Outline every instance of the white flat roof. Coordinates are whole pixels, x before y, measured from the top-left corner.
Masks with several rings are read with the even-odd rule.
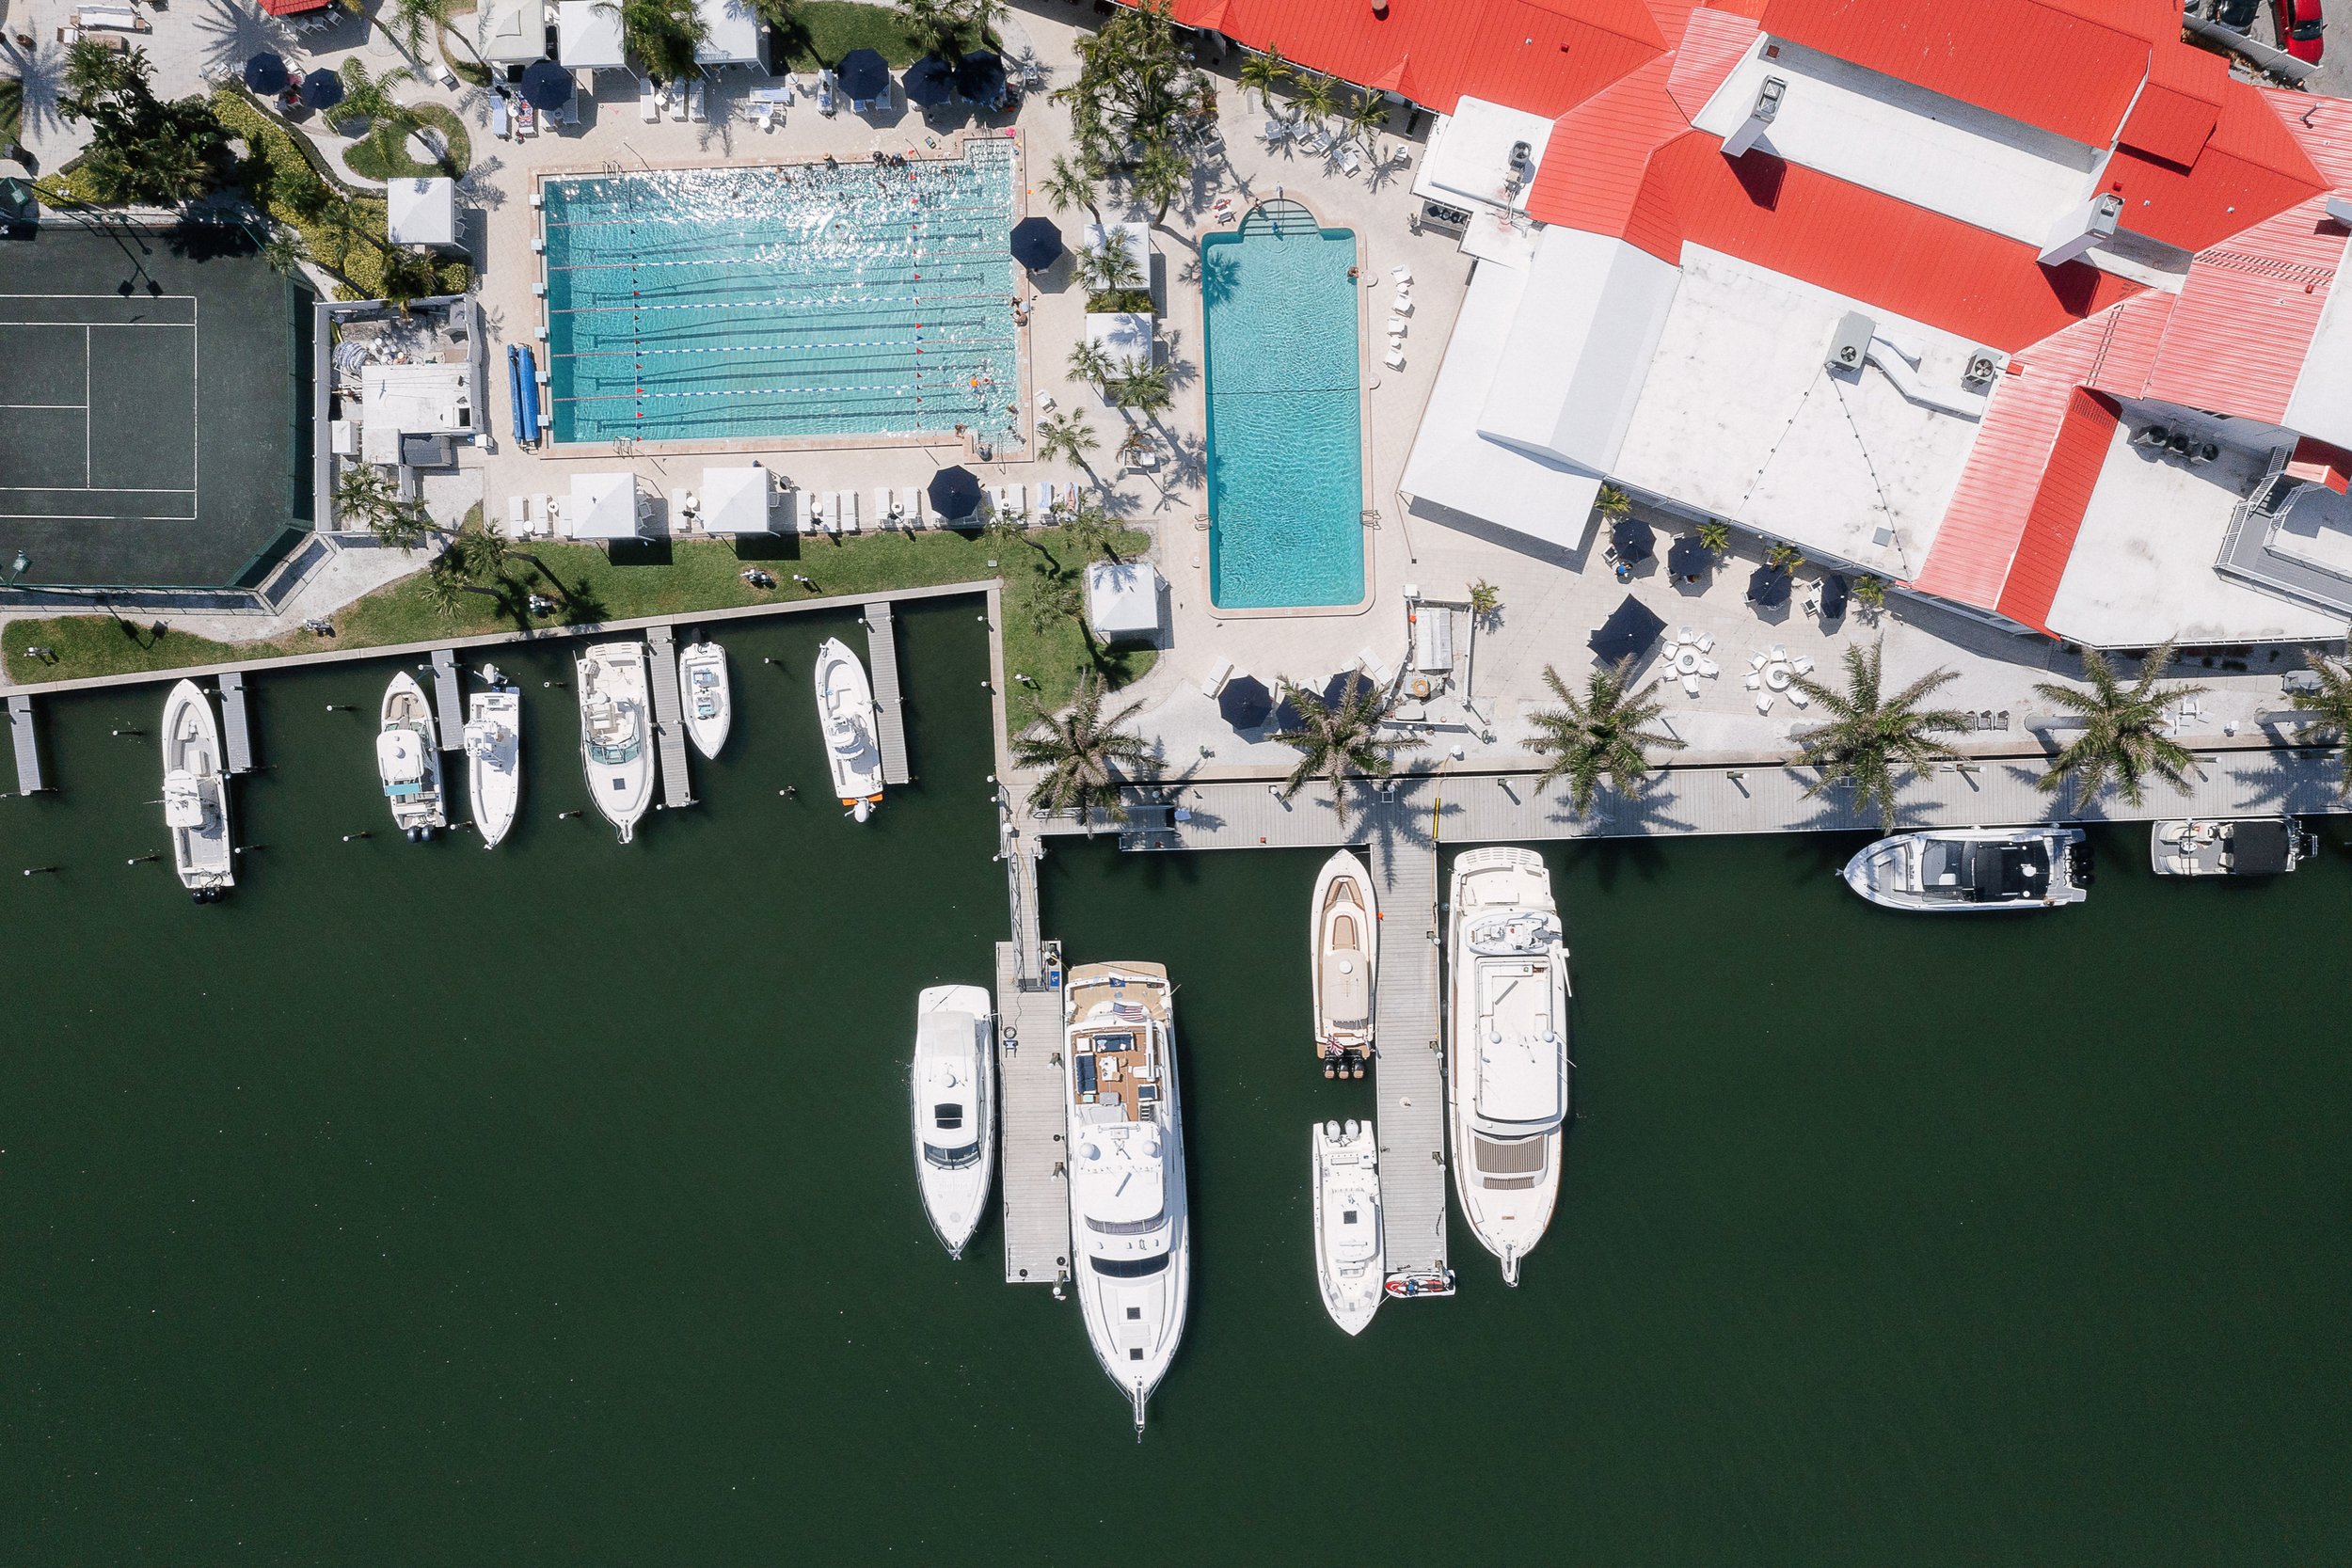
[[[1979,420],[1910,401],[1878,367],[1832,374],[1824,362],[1843,314],[1856,309],[1921,354],[1915,379],[1941,392],[1957,393],[1974,343],[1938,329],[1865,308],[1841,295],[1705,247],[1685,245],[1682,278],[1613,472],[1629,483],[1896,579],[1910,578],[1920,570],[1979,429]],[[1881,544],[1876,531],[1891,523],[1894,539]]]
[[[626,62],[624,33],[618,7],[605,4],[600,0],[562,0],[558,7],[558,60],[567,68],[590,70],[625,68]]]
[[[538,0],[482,0],[476,14],[477,49],[485,62],[495,64],[521,64],[546,57],[546,27],[544,5]]]
[[[1153,362],[1153,318],[1146,313],[1120,312],[1117,313],[1089,313],[1085,316],[1087,343],[1101,349],[1117,365],[1130,370],[1147,368]]]
[[[566,519],[574,537],[583,539],[627,539],[640,536],[637,476],[633,470],[573,474]]]
[[[707,35],[695,47],[695,59],[702,64],[758,63],[759,21],[745,0],[695,0],[695,9]]]
[[[1612,471],[1677,293],[1680,270],[1622,240],[1556,226],[1543,230],[1526,276],[1522,298],[1477,423],[1482,435],[1603,473]]]
[[[2220,575],[2214,566],[2235,507],[2262,472],[2262,458],[2225,447],[2217,461],[2197,467],[2130,446],[2129,421],[2118,427],[2047,618],[2049,626],[2066,637],[2103,647],[2152,646],[2176,636],[2189,644],[2330,638],[2344,635],[2342,616],[2306,607]]]
[[[1106,640],[1120,636],[1154,635],[1161,627],[1159,598],[1161,579],[1155,568],[1148,562],[1095,562],[1086,569],[1086,585],[1089,621],[1099,637]]]
[[[1483,436],[1476,426],[1518,318],[1527,276],[1508,267],[1483,261],[1476,266],[1420,425],[1400,486],[1407,495],[1570,551],[1582,547],[1600,477]]]
[[[387,238],[390,244],[444,246],[455,245],[458,234],[455,180],[446,177],[396,177],[387,182]]]
[[[1508,157],[1515,143],[1525,141],[1529,146],[1529,169],[1539,167],[1551,135],[1553,120],[1465,95],[1452,115],[1437,117],[1411,193],[1450,204],[1479,203],[1494,206],[1524,207],[1525,186],[1506,195],[1505,185],[1512,179]]]
[[[1693,119],[1697,128],[1727,138],[1747,120],[1768,76],[1787,84],[1781,103],[1756,148],[1786,160],[2041,247],[2059,222],[2090,198],[2106,152],[1782,40],[1768,40],[1778,53],[1769,60],[1760,54],[1768,41],[1760,37]]]
[[[700,496],[700,515],[704,531],[711,534],[733,535],[771,532],[770,470],[758,466],[705,467]]]
[[[363,456],[370,462],[398,464],[399,439],[402,435],[472,434],[469,417],[468,368],[462,364],[417,363],[363,366],[360,372]]]

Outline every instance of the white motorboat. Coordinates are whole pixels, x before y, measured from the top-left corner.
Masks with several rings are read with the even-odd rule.
[[[1174,1358],[1188,1301],[1189,1228],[1172,1018],[1172,991],[1164,966],[1145,963],[1104,963],[1074,967],[1066,975],[1064,1069],[1069,1109],[1067,1173],[1072,1222],[1073,1287],[1099,1363],[1131,1401],[1136,1433],[1144,1429],[1146,1402]]]
[[[1320,871],[1311,900],[1311,944],[1316,1046],[1326,1077],[1361,1077],[1374,1049],[1374,1004],[1377,952],[1378,904],[1370,876],[1358,857],[1343,849],[1333,854]]]
[[[1385,1275],[1376,1137],[1372,1123],[1352,1120],[1319,1123],[1313,1132],[1315,1246],[1318,1281],[1323,1300],[1334,1322],[1350,1336],[1363,1332],[1384,1296]]]
[[[2082,830],[2044,826],[1996,829],[1933,830],[1900,833],[1877,840],[1855,854],[1843,869],[1843,879],[1857,895],[1881,907],[1921,912],[1988,912],[2051,908],[2084,902],[2091,873],[2090,849]]]
[[[382,702],[376,752],[381,784],[395,824],[412,841],[423,841],[447,825],[440,759],[433,733],[434,718],[423,691],[410,673],[402,670],[391,678]]]
[[[2155,822],[2152,832],[2152,862],[2156,875],[2194,877],[2261,877],[2290,873],[2317,851],[2317,836],[2305,831],[2296,816],[2283,816],[2250,819],[2180,819]]]
[[[725,742],[731,723],[731,692],[724,649],[706,638],[684,648],[677,658],[685,728],[690,739],[705,757],[715,759]]]
[[[518,807],[520,777],[519,691],[510,687],[501,686],[471,695],[464,737],[468,763],[469,793],[475,824],[485,848],[495,847],[510,831]],[[484,673],[495,680],[494,670]]]
[[[591,644],[576,660],[583,765],[590,792],[600,813],[617,828],[620,843],[627,844],[652,802],[655,759],[648,695],[648,660],[643,642],[632,641]]]
[[[177,876],[198,903],[212,902],[234,883],[233,853],[226,776],[216,718],[209,699],[192,681],[182,679],[167,693],[163,719],[164,782],[163,800]]]
[[[1567,958],[1547,869],[1539,854],[1500,847],[1467,851],[1454,863],[1450,906],[1448,1085],[1456,1191],[1472,1231],[1502,1261],[1504,1282],[1516,1285],[1521,1260],[1544,1234],[1556,1204],[1571,1089]]]
[[[815,687],[829,766],[838,800],[859,822],[866,821],[884,795],[872,691],[863,664],[839,639],[828,639],[820,647],[816,659]]]
[[[983,988],[962,985],[927,988],[920,993],[912,1083],[913,1123],[918,1182],[930,1222],[952,1258],[959,1259],[981,1219],[993,1177],[994,1131],[992,1001]]]

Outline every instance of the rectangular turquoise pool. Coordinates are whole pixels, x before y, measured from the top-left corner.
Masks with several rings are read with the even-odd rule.
[[[997,443],[1017,430],[1020,380],[1008,236],[1018,211],[1015,153],[1009,144],[977,141],[951,159],[632,172],[547,179],[543,183],[550,424],[555,442],[944,437],[966,430]]]
[[[1201,249],[1208,418],[1208,480],[1212,601],[1220,610],[1356,606],[1365,595],[1359,342],[1356,242],[1352,230],[1325,229],[1298,203],[1276,200],[1254,209],[1235,231],[1204,235]]]

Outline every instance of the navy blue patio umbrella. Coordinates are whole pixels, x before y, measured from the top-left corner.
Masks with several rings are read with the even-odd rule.
[[[1840,619],[1847,610],[1850,594],[1850,586],[1844,575],[1832,573],[1823,579],[1820,603],[1820,617],[1825,624]]]
[[[1295,732],[1302,727],[1304,717],[1293,695],[1286,690],[1282,699],[1274,708],[1265,726],[1270,733],[1281,733]]]
[[[1012,258],[1029,272],[1039,272],[1050,267],[1063,255],[1065,247],[1061,233],[1051,219],[1041,216],[1030,216],[1021,221],[1010,230],[1009,246]]]
[[[1327,707],[1337,708],[1354,691],[1359,689],[1369,690],[1374,684],[1369,676],[1359,670],[1349,670],[1334,675],[1327,683],[1322,692],[1322,699]]]
[[[1747,591],[1748,601],[1761,608],[1776,608],[1787,603],[1790,594],[1791,578],[1787,569],[1779,566],[1767,565],[1757,568],[1751,576]]]
[[[535,110],[559,111],[571,100],[574,90],[574,82],[571,72],[555,61],[543,59],[531,64],[523,72],[520,87],[523,97]]]
[[[1588,639],[1588,645],[1601,664],[1612,665],[1652,647],[1664,628],[1665,621],[1633,596],[1628,595],[1615,612]]]
[[[335,71],[320,69],[307,72],[301,82],[299,92],[301,103],[315,111],[326,111],[342,103],[345,95],[344,83]]]
[[[942,517],[952,521],[970,517],[977,511],[982,492],[980,481],[969,470],[960,465],[938,470],[927,487],[927,495],[932,506]]]
[[[907,70],[901,79],[909,103],[922,108],[940,107],[955,98],[955,68],[950,62],[936,55],[927,55]]]
[[[1273,707],[1272,697],[1264,684],[1254,677],[1245,674],[1230,679],[1219,693],[1218,705],[1221,717],[1236,731],[1254,729],[1264,723]]]
[[[1631,563],[1646,560],[1655,554],[1655,533],[1649,524],[1636,517],[1625,516],[1617,519],[1612,526],[1612,541],[1619,560]]]
[[[849,99],[866,101],[882,97],[887,93],[890,81],[889,68],[882,55],[869,48],[859,48],[846,55],[835,71],[839,88]]]
[[[998,106],[1003,99],[1007,77],[1002,60],[994,52],[977,51],[961,55],[955,68],[955,85],[960,95],[976,103],[992,108]]]
[[[1705,575],[1713,565],[1713,553],[1693,534],[1676,539],[1668,553],[1668,565],[1671,576],[1680,578],[1694,578]]]
[[[252,55],[245,64],[242,74],[245,86],[256,95],[266,97],[284,92],[291,79],[288,66],[280,55],[273,52],[263,52]]]

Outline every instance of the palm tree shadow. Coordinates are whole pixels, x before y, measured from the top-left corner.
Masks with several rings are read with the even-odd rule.
[[[63,89],[66,51],[56,43],[38,43],[29,51],[20,48],[11,38],[0,40],[0,61],[5,61],[21,84],[21,140],[24,135],[59,129],[63,124],[58,106]]]
[[[196,19],[207,75],[236,77],[251,56],[264,52],[280,53],[292,47],[293,32],[282,23],[254,8],[231,5],[229,0],[211,0],[204,12]]]
[[[1200,264],[1200,285],[1205,303],[1213,306],[1229,302],[1233,294],[1238,282],[1237,261],[1221,253],[1230,247],[1221,245],[1212,249],[1204,248]]]
[[[2295,815],[2329,813],[2343,808],[2338,784],[2339,773],[2328,750],[2291,751],[2272,753],[2273,761],[2256,771],[2242,771],[2236,776],[2252,792],[2247,802],[2249,806],[2265,805],[2273,810]]]

